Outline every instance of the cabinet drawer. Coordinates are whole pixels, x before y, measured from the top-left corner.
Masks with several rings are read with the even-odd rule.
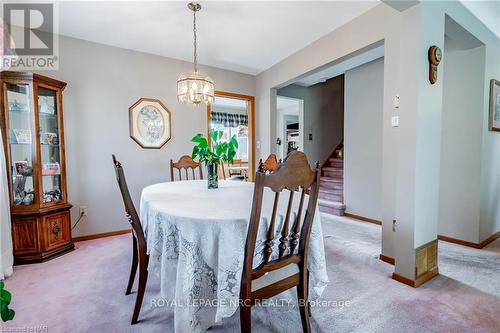
[[[44,251],[49,251],[60,246],[68,243],[71,241],[70,224],[70,213],[66,211],[66,212],[43,216],[42,220],[43,238],[43,245]]]

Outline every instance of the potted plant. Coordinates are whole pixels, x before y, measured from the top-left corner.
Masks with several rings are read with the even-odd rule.
[[[11,293],[4,289],[4,281],[0,279],[0,315],[1,319],[5,322],[9,320],[13,320],[13,319],[15,315],[15,311],[11,309],[8,308],[12,298]]]
[[[199,161],[207,167],[208,175],[208,189],[213,189],[218,188],[218,174],[217,176],[218,165],[222,162],[232,163],[238,148],[238,143],[235,134],[227,141],[222,141],[223,131],[211,129],[210,132],[210,145],[208,144],[208,140],[201,134],[196,134],[191,141],[197,144],[193,147],[192,156],[193,159],[199,156]]]

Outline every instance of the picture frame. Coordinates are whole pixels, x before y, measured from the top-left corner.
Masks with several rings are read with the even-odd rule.
[[[158,99],[142,98],[129,107],[129,127],[130,137],[140,146],[145,149],[159,149],[165,145],[171,138],[171,113],[167,107]]]
[[[490,96],[489,119],[489,131],[500,131],[500,81],[491,78],[490,85]]]

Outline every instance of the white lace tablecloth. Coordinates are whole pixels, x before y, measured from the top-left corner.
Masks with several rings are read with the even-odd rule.
[[[150,257],[148,270],[159,274],[161,281],[161,306],[175,306],[174,315],[176,333],[203,331],[224,318],[232,316],[238,309],[240,283],[243,266],[245,242],[251,209],[254,184],[249,182],[219,181],[219,189],[207,190],[207,180],[194,180],[156,184],[143,189],[141,198],[140,215],[147,242],[148,253]],[[319,214],[317,209],[312,230],[308,263],[310,274],[310,298],[314,299],[320,297],[328,281],[325,263],[323,238]],[[260,263],[262,258],[259,250],[262,246],[271,212],[274,195],[265,191],[261,223],[265,223],[266,228],[260,227],[256,249],[255,263]],[[283,222],[289,195],[282,195],[277,220],[278,227]],[[297,194],[295,202],[299,202]],[[277,233],[282,229],[277,227]]]

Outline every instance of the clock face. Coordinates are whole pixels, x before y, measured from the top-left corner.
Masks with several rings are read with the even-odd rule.
[[[442,53],[440,48],[438,47],[436,47],[434,52],[435,54],[435,59],[438,61],[436,62],[440,62],[442,58]]]

